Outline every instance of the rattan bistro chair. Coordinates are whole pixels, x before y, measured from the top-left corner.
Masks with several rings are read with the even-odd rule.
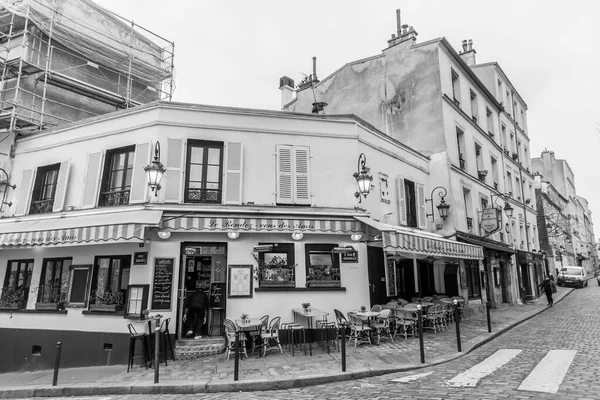
[[[227,341],[226,355],[226,359],[229,359],[230,354],[235,351],[235,346],[236,326],[234,322],[229,319],[225,319],[223,325],[225,330],[225,334]],[[248,358],[248,355],[246,349],[246,336],[240,333],[239,340],[240,352]]]
[[[283,354],[283,350],[280,342],[279,335],[280,322],[281,318],[279,317],[274,317],[269,324],[268,330],[260,335],[263,343],[262,354],[263,358],[268,350],[277,349]],[[274,340],[275,344],[271,345]]]

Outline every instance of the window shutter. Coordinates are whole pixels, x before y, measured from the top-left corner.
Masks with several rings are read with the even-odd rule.
[[[102,159],[102,153],[100,152],[88,154],[85,177],[84,175],[82,201],[81,208],[92,208],[96,206],[98,199],[98,190]]]
[[[167,159],[165,176],[163,177],[165,192],[165,197],[164,201],[167,203],[181,203],[182,195],[182,174],[183,152],[183,139],[167,139]]]
[[[35,175],[35,170],[31,169],[23,170],[20,183],[18,186],[19,190],[16,203],[15,216],[19,216],[27,214],[29,208],[33,186],[34,179]]]
[[[417,190],[418,214],[418,227],[422,229],[426,229],[427,227],[426,203],[425,198],[425,192],[424,185],[416,183]]]
[[[144,168],[145,166],[150,164],[152,143],[151,142],[136,144],[133,166],[133,170],[131,183],[129,203],[132,204],[147,202],[148,191],[148,187],[146,175]]]
[[[225,196],[224,194],[225,204],[242,204],[242,180],[243,176],[242,172],[243,160],[243,148],[242,143],[234,142],[226,142],[226,153],[227,159],[226,163],[225,184]]]
[[[293,188],[292,184],[293,179],[292,174],[292,146],[284,145],[277,145],[277,203],[293,203]]]
[[[300,204],[311,204],[310,191],[310,181],[309,183],[310,176],[309,172],[310,160],[309,147],[301,146],[293,146],[294,153],[295,185],[295,203]]]
[[[61,162],[57,182],[57,184],[53,206],[53,212],[58,212],[63,211],[65,205],[67,185],[68,183],[70,168],[70,159],[65,161]]]
[[[406,205],[405,188],[404,179],[398,175],[397,182],[397,189],[398,205],[398,209],[399,221],[401,225],[407,225],[407,210]]]

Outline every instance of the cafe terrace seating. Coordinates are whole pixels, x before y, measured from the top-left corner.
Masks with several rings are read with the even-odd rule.
[[[266,352],[270,350],[277,349],[283,354],[283,350],[280,342],[279,333],[280,323],[281,317],[274,317],[269,324],[267,331],[260,334],[263,343],[262,354],[263,357],[266,356]],[[273,341],[275,344],[272,345]]]
[[[417,321],[417,314],[406,310],[398,309],[394,310],[395,316],[395,321],[394,338],[398,331],[401,331],[407,341],[409,329],[412,334],[413,338],[415,336]]]
[[[257,348],[262,350],[263,344],[260,334],[266,332],[268,324],[269,319],[269,315],[264,315],[260,317],[261,323],[260,330],[254,331],[249,332],[252,341],[252,345],[251,354],[253,354]]]
[[[224,321],[225,335],[227,340],[226,351],[226,359],[229,359],[231,352],[235,352],[235,342],[236,326],[234,322],[229,319],[225,319]],[[244,354],[248,358],[246,347],[246,339],[245,335],[241,334],[239,336],[239,342],[240,352]]]
[[[381,310],[379,316],[375,317],[375,321],[371,322],[370,327],[377,333],[378,337],[378,343],[381,339],[382,334],[388,337],[393,343],[393,339],[390,327],[390,317],[392,310],[388,309],[383,309],[385,310]]]
[[[371,344],[371,339],[370,335],[371,333],[371,329],[367,323],[366,323],[354,313],[348,312],[348,320],[350,324],[350,343],[354,338],[354,344],[355,349],[359,341],[362,343],[367,343]]]

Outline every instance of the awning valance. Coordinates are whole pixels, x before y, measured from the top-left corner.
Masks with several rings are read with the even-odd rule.
[[[182,216],[184,217],[173,218],[165,217],[161,225],[163,229],[175,231],[193,231],[204,232],[208,231],[223,232],[233,231],[250,232],[287,232],[291,233],[295,232],[312,233],[345,233],[349,234],[361,232],[360,223],[353,219],[301,219],[279,218],[246,218],[199,216]]]
[[[444,258],[448,258],[471,259],[476,260],[483,259],[483,249],[479,246],[462,243],[455,241],[446,239],[438,235],[431,233],[403,227],[389,225],[364,217],[354,217],[358,220],[380,231],[382,235],[383,250],[389,253],[409,253]]]
[[[483,240],[479,240],[460,232],[457,232],[457,238],[462,241],[472,244],[481,246],[485,248],[509,253],[513,254],[517,252],[509,246],[499,243],[495,243],[488,241]]]
[[[34,219],[17,219],[0,222],[0,247],[6,248],[26,246],[69,245],[126,242],[143,242],[145,227],[150,226],[158,226],[163,211],[147,210],[109,212],[100,214],[80,215],[74,215]]]

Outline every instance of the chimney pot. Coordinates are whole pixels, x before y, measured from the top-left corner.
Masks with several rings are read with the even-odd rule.
[[[403,34],[407,33],[408,26],[409,26],[408,24],[404,24],[403,26],[402,24],[402,32]]]
[[[400,36],[401,34],[401,11],[400,9],[396,9],[397,30],[397,35]]]
[[[396,37],[396,34],[392,34],[391,37],[393,39],[397,38]]]
[[[473,46],[473,42],[472,39],[469,39],[468,41],[469,51],[471,51]]]
[[[313,56],[313,77],[315,81],[317,80],[316,67],[316,56]]]
[[[467,40],[462,40],[462,44],[463,52],[466,52],[467,50]]]

